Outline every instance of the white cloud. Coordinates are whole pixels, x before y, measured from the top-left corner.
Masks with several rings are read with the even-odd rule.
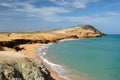
[[[88,3],[91,3],[99,1],[97,0],[48,0],[58,5],[69,7],[80,8],[85,8]]]
[[[32,16],[36,17],[35,16],[40,18],[41,19],[45,21],[52,22],[66,21],[73,22],[78,22],[89,23],[96,22],[100,22],[104,21],[104,18],[94,18],[87,16],[64,16],[58,15],[62,13],[63,14],[72,12],[72,10],[67,9],[69,8],[62,7],[58,6],[60,7],[53,7],[55,6],[49,7],[36,7],[32,4],[30,3],[32,2],[27,2],[13,1],[12,3],[10,2],[6,2],[0,3],[0,6],[7,7],[8,7],[16,11],[26,14],[28,17]],[[71,0],[48,0],[51,1],[59,5],[70,6],[78,8],[84,8],[87,6],[85,5],[91,2],[95,2],[99,0],[73,0],[75,1]]]
[[[37,8],[31,5],[28,5],[26,6],[22,9],[14,9],[17,11],[23,12],[27,14],[28,17],[32,16],[36,17],[34,16],[39,17],[46,21],[52,21],[52,23],[55,19],[55,21],[59,21],[60,18],[59,16],[59,20],[58,18],[57,20],[58,16],[58,14],[63,13],[69,13],[70,11],[69,10],[62,7],[45,7]],[[56,17],[56,16],[57,16],[57,17]]]
[[[38,9],[41,14],[46,16],[49,15],[55,15],[59,13],[66,13],[71,12],[69,10],[61,7],[43,7],[39,9]]]
[[[43,15],[47,16],[54,15],[61,13],[65,13],[70,12],[68,9],[61,7],[36,7],[33,5],[29,3],[25,2],[21,2],[17,1],[19,2],[11,2],[13,3],[9,2],[6,2],[0,3],[0,6],[7,7],[19,12],[23,12],[29,15]]]
[[[95,18],[88,16],[63,16],[55,15],[51,15],[47,16],[45,15],[41,18],[43,18],[43,20],[50,22],[57,22],[64,21],[69,22],[73,22],[86,23],[98,23],[106,21],[106,18],[100,17],[93,17]]]
[[[72,22],[78,22],[89,23],[102,22],[106,19],[105,18],[97,17],[95,18],[87,16],[79,16],[77,17],[66,17],[67,19],[68,20]]]
[[[106,12],[107,15],[116,16],[120,16],[120,13],[119,12],[115,12],[110,11]]]

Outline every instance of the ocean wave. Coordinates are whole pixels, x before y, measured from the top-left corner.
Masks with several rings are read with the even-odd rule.
[[[53,63],[49,61],[45,58],[42,56],[41,57],[41,58],[43,61],[45,63],[49,65],[50,65],[51,69],[56,72],[58,73],[59,77],[63,78],[67,80],[71,80],[63,74],[67,73],[66,72],[65,68],[62,66],[58,64]]]
[[[44,63],[48,64],[51,68],[52,70],[58,73],[59,77],[60,77],[66,80],[72,80],[67,77],[66,76],[68,72],[67,71],[64,66],[58,64],[54,64],[56,63],[51,62],[44,57],[46,54],[46,49],[54,43],[48,43],[50,44],[45,44],[39,48],[37,49],[36,50],[37,53]]]
[[[45,44],[39,48],[36,49],[36,54],[37,52],[39,56],[43,56],[46,55],[46,49],[53,44],[55,43],[48,43],[50,44]]]
[[[63,40],[59,40],[59,42],[69,41],[74,40],[78,40],[76,39],[61,39]]]

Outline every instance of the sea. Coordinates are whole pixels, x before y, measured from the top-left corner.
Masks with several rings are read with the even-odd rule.
[[[90,38],[72,39],[62,40],[57,43],[54,43],[46,44],[43,46],[37,49],[36,51],[43,61],[45,63],[49,65],[52,69],[58,73],[58,75],[66,80],[120,80],[120,35],[106,35],[106,36],[94,38]]]

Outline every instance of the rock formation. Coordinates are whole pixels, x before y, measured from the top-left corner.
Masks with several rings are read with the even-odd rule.
[[[42,63],[40,60],[31,58],[26,56],[19,53],[12,52],[8,51],[10,52],[1,51],[0,54],[0,80],[55,80],[50,76],[50,72],[47,69]]]
[[[80,25],[76,26],[73,26],[69,28],[60,29],[56,30],[52,30],[44,32],[40,32],[26,33],[10,33],[0,34],[0,46],[11,48],[13,49],[13,48],[17,51],[23,50],[25,48],[20,48],[19,45],[23,44],[27,44],[42,43],[46,43],[44,44],[51,42],[57,42],[57,41],[62,39],[77,38],[82,38],[97,37],[101,37],[103,34],[92,26],[88,25]]]

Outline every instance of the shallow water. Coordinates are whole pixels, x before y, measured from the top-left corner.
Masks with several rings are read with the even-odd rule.
[[[64,76],[68,78],[70,78],[70,80],[120,80],[120,35],[110,35],[108,36],[104,36],[100,38],[93,38],[81,39],[75,40],[63,41],[56,44],[51,45],[47,50],[46,48],[46,55],[44,55],[44,58],[50,62],[54,64],[54,63],[57,64],[52,66],[53,68],[57,68],[56,71],[57,71],[61,74],[60,75]],[[58,65],[60,66],[57,66]]]

